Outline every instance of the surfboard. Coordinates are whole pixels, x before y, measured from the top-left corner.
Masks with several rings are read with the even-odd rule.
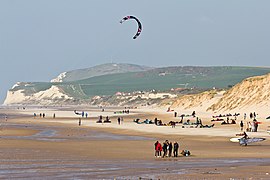
[[[258,142],[266,140],[266,138],[253,138],[245,139],[237,137],[233,138],[231,138],[230,141],[233,142],[238,142],[241,144],[239,145],[249,144],[254,142]]]
[[[240,138],[238,137],[234,137],[236,138],[231,138],[230,141],[233,142],[239,142]]]
[[[239,140],[239,144],[242,145],[248,144],[256,142],[258,142],[266,140],[265,138],[250,138],[246,139],[242,138]]]

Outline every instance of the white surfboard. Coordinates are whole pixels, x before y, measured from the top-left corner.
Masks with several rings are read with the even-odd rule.
[[[265,138],[253,138],[243,139],[239,137],[234,137],[236,138],[231,138],[230,141],[233,142],[237,142],[241,144],[239,145],[242,145],[246,143],[247,144],[253,143],[254,142],[258,142],[266,140]]]
[[[238,137],[234,137],[236,138],[231,138],[230,141],[233,142],[239,142],[240,138]]]

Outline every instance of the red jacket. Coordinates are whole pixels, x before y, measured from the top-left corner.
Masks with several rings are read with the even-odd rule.
[[[159,142],[156,147],[157,152],[158,151],[162,151],[162,146]]]

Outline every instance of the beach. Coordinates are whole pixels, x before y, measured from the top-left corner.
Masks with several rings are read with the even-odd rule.
[[[228,141],[237,133],[241,133],[239,124],[243,117],[243,111],[237,119],[235,125],[222,125],[216,121],[214,128],[182,128],[182,124],[177,124],[175,128],[168,126],[157,126],[153,124],[137,124],[132,121],[137,118],[152,120],[156,117],[164,122],[179,121],[181,117],[174,117],[174,112],[166,112],[166,108],[141,107],[136,109],[131,109],[129,114],[115,114],[125,107],[106,107],[103,113],[99,107],[76,107],[76,110],[81,109],[89,113],[89,117],[83,118],[74,113],[75,107],[28,107],[24,109],[8,107],[9,108],[1,108],[1,114],[7,114],[7,121],[2,117],[0,134],[1,146],[1,162],[0,177],[4,179],[22,178],[31,179],[66,179],[173,179],[269,179],[270,152],[268,151],[270,144],[268,140],[269,135],[266,131],[269,124],[265,118],[267,114],[259,113],[257,120],[262,122],[259,126],[258,132],[248,132],[249,137],[265,137],[266,141],[259,142],[244,146]],[[191,152],[191,156],[187,157],[180,156],[176,158],[172,157],[160,158],[154,158],[154,144],[157,140],[161,142],[168,140],[173,142],[177,141],[180,145],[180,150],[187,149]],[[211,124],[211,113],[196,110],[197,114],[202,120],[204,124]],[[111,123],[95,123],[100,115],[110,117]],[[120,125],[117,121],[118,116],[124,117]],[[174,110],[178,112],[189,113],[193,111]],[[39,117],[40,113],[46,113],[45,118]],[[77,124],[81,117],[81,127]],[[189,117],[193,123],[195,118]],[[34,118],[34,112],[38,115]],[[244,122],[249,121],[247,118]]]

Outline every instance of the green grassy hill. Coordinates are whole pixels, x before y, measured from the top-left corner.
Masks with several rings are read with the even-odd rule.
[[[153,89],[162,91],[174,88],[184,87],[191,88],[195,87],[200,88],[226,88],[239,82],[248,77],[266,74],[270,72],[270,68],[248,67],[188,67],[173,67],[157,68],[145,71],[137,72],[133,72],[119,73],[107,75],[103,75],[81,80],[69,82],[49,83],[22,83],[10,91],[23,90],[27,95],[48,89],[53,85],[58,86],[65,93],[77,99],[86,99],[96,95],[112,95],[119,91],[122,92],[131,92],[136,91],[151,90]]]
[[[239,67],[170,67],[168,68],[159,68],[147,71],[141,72],[121,73],[119,74],[105,75],[72,82],[71,84],[66,83],[67,87],[63,86],[66,92],[73,94],[84,94],[89,97],[89,96],[100,95],[111,95],[118,91],[123,92],[130,92],[140,90],[150,90],[154,89],[159,90],[168,90],[172,88],[185,87],[185,86],[189,88],[195,87],[202,88],[210,88],[214,87],[219,88],[226,88],[239,82],[248,77],[266,74],[270,72],[270,68]],[[77,90],[72,89],[66,90],[70,86],[75,86]]]

